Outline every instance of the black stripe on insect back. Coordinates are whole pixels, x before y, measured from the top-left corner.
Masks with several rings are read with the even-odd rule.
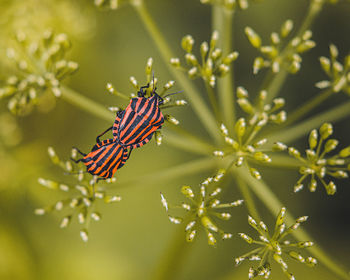
[[[134,111],[130,111],[129,116],[128,114],[127,119],[121,121],[119,128],[119,132],[120,131],[124,130],[131,122],[131,127],[134,123],[133,119],[135,118],[136,112]]]
[[[140,114],[140,112],[144,108],[139,108],[137,112],[138,116],[135,120],[133,124],[133,128],[140,126],[134,134],[135,135],[137,135],[150,124],[150,123],[156,112],[157,114],[157,118],[153,121],[157,121],[158,118],[160,118],[160,111],[157,107],[156,109],[154,102],[148,102],[147,106],[144,112]],[[128,135],[133,131],[131,130],[134,130],[129,128],[127,132],[123,135]],[[134,138],[136,136],[134,136],[130,138]]]
[[[99,172],[101,174],[105,173],[106,170],[108,175],[107,177],[109,178],[113,176],[113,171],[115,167],[121,163],[122,159],[123,150],[124,150],[122,146],[118,145],[117,146],[114,150],[113,154],[110,159],[106,163]],[[118,168],[116,169],[119,169],[119,165]]]
[[[101,158],[98,162],[99,157],[106,152],[107,151],[105,151],[108,146],[112,145],[114,144],[108,144],[110,145],[105,145],[100,148],[100,151],[91,158],[96,164],[101,161],[103,161],[103,157],[104,159],[106,155],[103,156],[102,159]],[[113,149],[111,149],[106,153],[109,154],[110,154]]]
[[[131,142],[130,137],[128,142],[131,144],[133,144],[142,141],[146,136],[147,138],[149,134],[155,131],[151,131],[157,126],[154,124],[149,124],[151,123],[147,120],[144,120],[144,121],[141,126],[137,129],[131,138],[134,140],[132,141]]]
[[[101,171],[104,171],[109,169],[109,168],[113,169],[116,165],[117,164],[122,160],[123,147],[119,145],[116,145],[113,150],[113,153],[106,163],[103,167]],[[113,163],[113,167],[112,165]]]
[[[143,130],[149,122],[137,114],[136,117],[133,122],[129,127],[121,138],[120,140],[125,144],[127,145],[131,143],[135,138],[135,133],[132,133],[135,129],[136,126],[141,125],[142,128],[143,126]],[[140,129],[138,129],[134,132],[136,132]]]
[[[114,145],[114,147],[111,147],[109,151],[101,159],[97,161],[97,159],[91,164],[88,167],[87,165],[88,169],[93,166],[95,167],[91,170],[89,170],[90,173],[105,177],[101,174],[107,169],[110,167],[108,162],[110,162],[110,159],[107,163],[106,161],[109,155],[110,157],[111,155],[112,160],[114,160],[118,154],[118,148],[115,152],[117,146],[121,147],[118,145]],[[101,155],[101,153],[98,154]]]
[[[115,147],[111,147],[105,155],[100,159],[99,158],[104,152],[105,154],[106,146],[108,146],[110,145],[106,145],[102,147],[101,146],[101,151],[92,157],[87,158],[86,161],[87,162],[91,161],[93,162],[88,165],[87,166],[88,171],[93,174],[99,175],[101,174],[101,170],[99,171],[96,170],[98,169],[105,164],[106,160],[112,153],[115,149]],[[91,168],[93,167],[92,171],[88,169]],[[116,146],[116,144],[112,144],[115,146]]]
[[[137,98],[133,98],[130,104],[131,109],[135,111],[139,111],[141,107],[142,108],[145,104],[145,103],[147,100],[147,98],[141,97]],[[138,104],[138,106],[136,109],[136,105]],[[139,101],[139,105],[138,103]]]
[[[155,108],[153,105],[153,102],[149,101],[151,100],[148,100],[147,105],[148,106],[144,105],[144,106],[139,108],[138,111],[139,114],[144,117],[146,115],[151,111],[152,106],[153,106],[153,110],[154,112]],[[141,112],[144,108],[144,112],[141,113]],[[147,100],[148,99],[144,98],[145,99]]]

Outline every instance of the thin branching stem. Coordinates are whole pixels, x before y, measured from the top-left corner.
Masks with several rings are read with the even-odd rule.
[[[197,173],[197,172],[201,172],[214,169],[217,165],[217,162],[215,158],[211,156],[212,157],[204,157],[186,162],[177,165],[162,169],[157,169],[152,172],[145,175],[134,176],[130,176],[125,178],[118,178],[118,184],[114,187],[119,189],[121,188],[128,187],[128,188],[132,185],[144,187],[154,183],[158,183],[164,180],[169,180]],[[114,186],[109,187],[113,188]]]
[[[278,141],[286,143],[289,143],[309,133],[313,129],[317,128],[326,121],[329,122],[333,122],[338,121],[350,115],[350,100],[329,110],[321,113],[317,115],[306,120],[300,124],[291,127],[285,128],[275,133],[271,133],[268,137],[270,143],[274,143],[274,142]]]
[[[253,218],[260,221],[261,219],[255,204],[254,199],[249,188],[245,181],[244,181],[233,171],[234,175],[235,173],[235,178],[237,182],[238,187],[243,197],[244,201],[244,205],[246,206],[249,213]]]
[[[166,126],[164,129],[166,136],[163,140],[167,143],[169,143],[173,146],[179,146],[183,150],[189,151],[195,153],[205,155],[210,155],[215,149],[215,147],[207,142],[191,133],[179,126],[172,126],[169,130]],[[176,134],[172,132],[172,131],[176,132]]]
[[[316,95],[316,96],[309,101],[305,103],[295,111],[293,113],[289,115],[287,121],[282,125],[288,125],[292,124],[296,122],[302,118],[308,113],[312,111],[312,110],[330,97],[334,92],[332,88],[329,88]]]
[[[254,164],[262,165],[264,166],[276,168],[291,169],[296,170],[294,169],[299,169],[301,165],[300,161],[296,159],[289,156],[290,155],[279,154],[274,153],[269,155],[270,159],[271,157],[271,162],[268,162],[254,161]]]
[[[175,57],[164,37],[158,28],[149,12],[148,11],[142,0],[138,0],[140,1],[135,1],[133,6],[139,15],[145,26],[150,35],[158,48],[163,59],[169,71],[181,85],[195,112],[205,128],[215,141],[219,143],[221,139],[217,122],[214,117],[213,113],[211,112],[201,96],[201,95],[188,79],[185,74],[180,71],[178,71],[171,66],[169,62],[172,57]]]
[[[217,81],[218,89],[218,94],[220,107],[222,110],[223,121],[229,131],[232,132],[234,121],[235,123],[235,112],[234,75],[234,66],[232,65],[229,73]],[[218,43],[218,46],[222,48],[223,54],[226,55],[232,51],[233,39],[233,28],[234,10],[229,10],[222,7],[218,5],[213,5],[212,8],[212,19],[213,30],[217,30],[220,35]]]
[[[214,89],[209,85],[208,81],[204,81],[207,91],[210,103],[212,108],[214,112],[215,118],[221,122],[221,115],[218,107],[217,98],[215,95]]]
[[[238,169],[237,168],[237,172],[242,179],[246,182],[251,189],[257,196],[265,205],[271,213],[275,216],[280,210],[284,206],[282,203],[270,188],[265,184],[263,180],[257,180],[250,176],[249,170],[248,170],[243,167]],[[350,276],[345,269],[338,265],[332,258],[328,257],[326,253],[319,247],[314,246],[306,248],[322,263],[331,271],[337,275],[342,279],[349,280]],[[303,228],[298,230],[291,233],[299,240],[314,240],[314,238],[310,237]],[[287,213],[287,222],[291,223],[295,221],[295,218],[291,215]]]
[[[112,123],[115,118],[115,115],[106,108],[100,104],[90,99],[68,87],[64,86],[62,88],[62,99],[63,99],[69,103],[81,109],[102,119]]]

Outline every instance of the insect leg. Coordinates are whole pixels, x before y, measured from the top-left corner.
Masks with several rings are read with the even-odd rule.
[[[113,126],[110,127],[105,131],[96,137],[96,142],[99,143],[100,141],[100,139],[99,138],[109,131],[112,130]]]
[[[130,147],[130,149],[126,160],[129,159],[130,156],[133,149],[133,147]]]
[[[87,155],[85,153],[81,152],[78,148],[74,147],[72,148],[74,149],[81,155],[85,157]],[[76,159],[70,158],[73,162],[78,163],[84,160],[82,159],[84,158],[78,159]]]
[[[146,93],[147,92],[143,89],[145,89],[149,88],[149,83],[145,86],[140,87],[140,90],[138,92],[138,97],[144,97]]]
[[[80,154],[84,156],[88,155],[84,153],[79,150],[78,148],[74,147],[72,148],[74,149]]]

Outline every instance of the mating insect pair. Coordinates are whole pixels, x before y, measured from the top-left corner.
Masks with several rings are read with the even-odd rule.
[[[163,98],[156,93],[154,88],[149,98],[145,97],[147,88],[149,88],[149,84],[140,88],[137,98],[132,98],[125,110],[117,112],[116,118],[114,124],[96,138],[96,142],[90,153],[86,154],[76,149],[84,157],[74,162],[82,162],[87,166],[87,171],[93,175],[97,175],[105,179],[112,177],[117,170],[122,167],[130,156],[132,150],[142,146],[150,140],[156,130],[160,129],[164,122],[164,118],[159,106],[163,104]],[[113,139],[109,139],[101,141],[99,138],[112,129]]]

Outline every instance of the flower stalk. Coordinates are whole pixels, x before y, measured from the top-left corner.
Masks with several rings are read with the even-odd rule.
[[[146,28],[150,35],[153,39],[163,58],[166,65],[171,73],[179,83],[182,87],[185,93],[197,115],[208,132],[216,142],[220,141],[217,122],[214,117],[212,113],[204,102],[199,93],[186,77],[185,74],[175,70],[171,66],[169,62],[172,57],[174,57],[173,53],[167,43],[148,11],[143,1],[143,0],[135,1],[138,3],[133,5],[146,27]]]

